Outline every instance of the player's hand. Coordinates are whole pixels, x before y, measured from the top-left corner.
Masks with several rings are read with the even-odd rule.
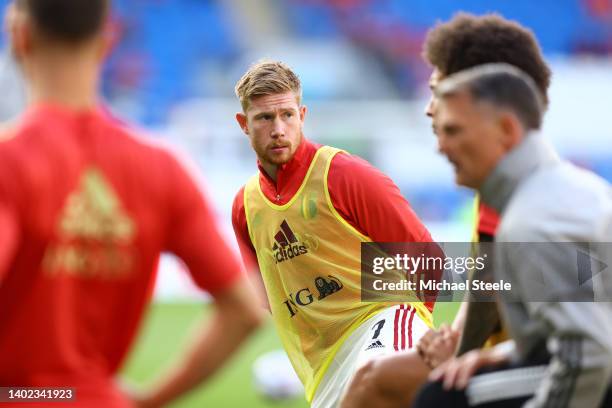
[[[118,387],[124,395],[131,403],[133,408],[158,408],[159,404],[154,403],[151,398],[149,394],[141,389],[135,385],[129,382],[124,379],[116,379]]]
[[[153,401],[149,396],[143,393],[136,392],[128,395],[133,408],[160,408],[161,406]]]
[[[430,381],[442,381],[444,389],[449,390],[453,388],[459,390],[466,388],[470,379],[477,370],[485,366],[497,365],[508,361],[507,356],[500,353],[493,349],[485,350],[474,350],[467,353],[460,357],[453,358],[443,363],[431,372],[429,377]]]
[[[423,359],[424,362],[431,368],[436,368],[442,363],[450,358],[454,355],[459,337],[459,332],[454,330],[447,325],[442,325],[438,331],[430,330],[423,336],[417,345],[417,350]]]
[[[426,360],[428,351],[431,344],[440,334],[436,329],[431,328],[421,337],[416,346],[417,351],[422,358]]]

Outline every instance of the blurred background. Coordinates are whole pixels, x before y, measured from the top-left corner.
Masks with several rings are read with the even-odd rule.
[[[254,154],[233,117],[241,109],[233,93],[234,85],[250,64],[264,57],[278,59],[290,64],[303,80],[304,102],[309,108],[304,134],[313,141],[341,147],[370,161],[394,180],[438,241],[467,241],[471,238],[472,194],[455,186],[450,166],[436,152],[430,121],[422,114],[429,95],[427,84],[430,68],[420,59],[421,47],[428,28],[461,10],[479,14],[495,11],[534,30],[553,71],[550,106],[543,131],[566,158],[612,181],[612,0],[463,0],[155,0],[114,0],[112,26],[115,45],[103,72],[103,95],[116,116],[136,124],[154,137],[180,146],[203,171],[210,197],[215,201],[219,219],[230,242],[235,243],[231,227],[231,203],[237,190],[256,169]],[[206,296],[195,291],[181,265],[167,256],[162,263],[155,301],[138,344],[125,369],[126,376],[138,382],[147,382],[169,361],[188,336],[191,324],[206,312]],[[302,397],[277,403],[258,397],[250,377],[255,357],[280,346],[270,325],[261,332],[222,374],[209,385],[175,406],[244,407],[305,407]],[[0,63],[0,121],[8,120],[24,109],[24,91],[6,45],[6,35],[2,32],[0,47],[4,49]],[[437,323],[452,318],[453,305],[441,305],[436,312]]]

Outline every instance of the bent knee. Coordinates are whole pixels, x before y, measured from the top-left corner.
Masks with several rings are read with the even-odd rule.
[[[371,389],[376,381],[375,382],[376,372],[376,362],[373,360],[368,360],[358,368],[354,374],[350,384],[350,389]]]
[[[384,391],[379,385],[377,378],[376,361],[370,360],[359,367],[355,372],[344,394],[343,402],[341,408],[370,408],[374,406],[385,406],[383,403],[385,399]]]

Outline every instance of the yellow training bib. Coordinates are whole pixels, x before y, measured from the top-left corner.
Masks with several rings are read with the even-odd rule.
[[[297,373],[305,387],[307,401],[311,401],[317,386],[335,354],[344,341],[360,324],[379,311],[391,305],[387,303],[361,302],[361,242],[372,241],[345,221],[332,205],[327,184],[327,177],[332,159],[340,150],[325,145],[317,151],[302,183],[294,197],[286,205],[276,205],[266,198],[261,190],[258,174],[251,178],[244,188],[244,202],[249,234],[257,254],[258,262],[266,289],[274,321],[284,347]],[[418,313],[427,324],[431,325],[431,313],[422,303],[414,303]]]

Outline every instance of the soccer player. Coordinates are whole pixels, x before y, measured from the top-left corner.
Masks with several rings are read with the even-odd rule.
[[[519,67],[531,76],[544,97],[545,106],[548,101],[547,95],[551,73],[543,57],[536,39],[531,32],[517,23],[506,19],[496,14],[477,16],[461,12],[447,22],[439,23],[428,32],[424,45],[423,57],[433,68],[429,83],[432,92],[432,96],[424,111],[431,119],[436,108],[435,90],[439,81],[463,69],[491,62],[503,62]],[[444,325],[438,330],[430,329],[421,339],[417,346],[420,356],[431,369],[435,367],[456,353],[461,354],[472,349],[481,347],[491,335],[491,340],[504,339],[505,334],[499,332],[500,319],[494,303],[478,303],[478,307],[469,307],[469,303],[463,302],[451,328]],[[419,372],[411,371],[401,376],[396,375],[397,371],[413,365],[417,356],[410,353],[392,356],[362,367],[349,386],[343,407],[348,408],[379,406],[401,407],[406,405],[405,400],[411,401],[414,392],[427,378],[418,376]],[[494,210],[480,203],[478,207],[478,219],[476,227],[476,238],[481,241],[492,241],[498,224],[498,216]]]
[[[109,7],[108,0],[15,0],[7,10],[7,24],[12,50],[28,83],[28,110],[14,123],[0,131],[0,387],[70,387],[78,407],[157,407],[169,403],[212,375],[262,320],[257,308],[252,307],[254,293],[246,281],[239,262],[220,235],[211,209],[192,174],[167,150],[153,145],[112,119],[99,104],[98,86],[100,66],[108,44],[104,29]],[[213,294],[215,308],[209,322],[200,326],[183,358],[148,391],[131,395],[121,391],[115,377],[132,343],[152,291],[158,258],[165,249],[183,259],[197,285]],[[74,401],[21,401],[18,406],[76,406]]]
[[[465,69],[488,63],[502,62],[518,67],[530,76],[543,96],[543,104],[547,106],[551,73],[533,33],[519,24],[496,14],[477,16],[465,13],[459,13],[447,22],[439,24],[430,30],[425,41],[423,55],[425,59],[433,68],[429,83],[432,92],[432,96],[426,108],[426,115],[432,118],[436,108],[436,98],[434,92],[438,82],[448,76]],[[462,304],[451,330],[445,329],[437,336],[431,331],[424,337],[419,349],[430,366],[434,367],[450,356],[448,350],[455,350],[460,355],[472,349],[481,347],[492,332],[496,332],[490,340],[502,340],[506,334],[499,332],[500,320],[494,303],[479,303],[477,307],[471,307],[469,302]],[[477,200],[478,216],[476,227],[476,239],[482,242],[489,242],[493,240],[499,220],[496,211]],[[460,332],[461,336],[458,346],[456,340]],[[455,335],[449,336],[449,331]]]
[[[237,83],[236,92],[243,109],[236,116],[237,122],[247,136],[257,156],[259,170],[236,195],[233,207],[234,228],[246,265],[258,267],[266,289],[270,308],[283,345],[298,375],[305,386],[306,397],[313,407],[336,407],[349,378],[359,364],[371,357],[411,348],[431,323],[431,305],[418,302],[393,306],[383,303],[361,302],[360,250],[362,242],[431,242],[431,237],[393,182],[386,176],[363,160],[332,147],[319,145],[306,140],[302,131],[307,109],[301,104],[301,83],[293,71],[282,62],[264,61],[253,65]],[[426,375],[427,367],[418,359],[410,369]]]
[[[593,302],[593,291],[604,289],[585,277],[576,255],[585,252],[596,259],[609,259],[609,247],[596,244],[612,242],[612,188],[607,182],[560,159],[551,144],[539,132],[544,110],[543,99],[535,83],[528,75],[511,65],[498,63],[479,66],[450,76],[438,84],[435,92],[438,102],[434,118],[439,150],[454,166],[456,184],[478,190],[484,202],[503,216],[496,237],[495,264],[493,270],[495,277],[511,283],[512,291],[500,291],[499,297],[512,340],[490,349],[474,350],[440,365],[430,376],[435,382],[427,385],[416,399],[415,406],[419,408],[432,407],[609,407],[612,403],[612,339],[611,302]],[[487,367],[487,372],[472,377],[477,370]],[[606,283],[610,272],[604,271]]]

